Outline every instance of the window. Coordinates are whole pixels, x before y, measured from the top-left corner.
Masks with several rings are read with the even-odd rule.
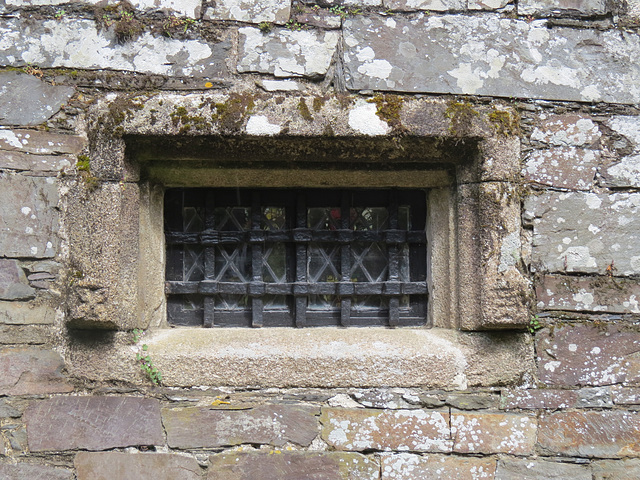
[[[168,322],[175,325],[232,326],[278,326],[425,325],[427,316],[426,247],[426,192],[421,190],[253,189],[195,189],[168,189],[165,195],[166,283]]]

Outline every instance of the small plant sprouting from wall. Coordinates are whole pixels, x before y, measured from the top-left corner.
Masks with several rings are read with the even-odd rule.
[[[195,20],[187,17],[181,18],[171,15],[163,22],[162,27],[162,35],[167,37],[172,38],[176,36],[184,36],[189,30],[194,28],[196,24]]]
[[[137,346],[136,357],[136,361],[140,366],[141,369],[151,381],[155,385],[160,385],[162,381],[162,373],[155,367],[151,358],[148,352],[148,344],[140,344],[140,341],[146,333],[144,330],[138,329],[134,329],[132,333],[133,337],[133,343]]]
[[[127,1],[123,1],[113,5],[109,5],[102,7],[97,7],[94,11],[98,28],[113,28],[115,36],[119,43],[125,43],[136,39],[144,32],[144,25],[135,16],[135,10],[131,4]]]
[[[539,319],[537,315],[536,315],[531,318],[531,319],[529,323],[528,328],[529,333],[534,334],[539,330],[543,328],[543,326]]]
[[[84,184],[89,192],[96,190],[99,186],[99,181],[97,177],[91,175],[90,158],[88,155],[81,154],[77,156],[76,168],[80,176],[84,180]]]

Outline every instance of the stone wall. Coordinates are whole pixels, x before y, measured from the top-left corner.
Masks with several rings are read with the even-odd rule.
[[[0,0],[0,478],[94,479],[99,478],[209,479],[300,478],[363,479],[640,479],[640,93],[640,5],[637,1],[373,0],[334,2],[143,0],[128,3],[52,0]],[[223,377],[207,356],[229,359],[243,350],[216,342],[215,349],[175,340],[161,352],[164,339],[162,278],[140,281],[161,266],[161,226],[153,211],[156,184],[221,184],[229,174],[206,166],[212,152],[242,166],[245,185],[289,175],[313,153],[319,182],[328,161],[347,168],[360,160],[376,165],[350,177],[361,186],[403,185],[391,164],[439,164],[421,186],[455,188],[460,215],[480,228],[476,264],[490,282],[479,286],[467,278],[476,271],[449,271],[450,318],[433,321],[441,329],[405,350],[434,357],[433,363],[393,363],[403,355],[401,346],[384,359],[385,375],[353,376],[367,368],[349,362],[340,383],[285,373],[297,364],[285,356],[274,363],[261,351],[260,375],[242,377],[252,366],[235,360],[234,378]],[[277,159],[285,139],[290,159],[283,172],[253,165],[257,151]],[[167,379],[154,384],[135,356],[148,354]],[[479,322],[454,322],[456,311],[467,311],[479,307]],[[328,371],[351,361],[338,349],[332,365],[316,365]],[[135,327],[150,328],[143,339],[133,339]],[[451,250],[468,241],[453,236]],[[451,327],[492,332],[450,332]],[[376,341],[366,357],[375,363]],[[266,372],[282,381],[258,380]]]

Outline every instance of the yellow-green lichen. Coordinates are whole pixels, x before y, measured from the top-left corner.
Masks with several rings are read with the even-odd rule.
[[[518,113],[505,110],[493,109],[488,115],[489,120],[499,135],[508,136],[520,135],[520,119]]]
[[[310,122],[313,121],[314,118],[309,109],[304,98],[300,98],[299,101],[297,108],[302,118]]]
[[[387,95],[379,94],[368,100],[371,103],[375,103],[377,108],[376,113],[377,116],[391,127],[393,133],[398,134],[406,133],[406,128],[401,121],[401,113],[404,100],[401,96],[389,94]]]
[[[241,129],[244,123],[246,116],[251,113],[255,105],[254,95],[246,93],[234,93],[229,96],[227,101],[214,104],[215,111],[211,116],[212,121],[219,126],[220,130],[224,133],[238,133]]]
[[[449,133],[454,136],[464,136],[471,128],[473,119],[479,115],[479,112],[475,109],[471,103],[462,101],[451,101],[448,105],[444,115],[450,120]]]

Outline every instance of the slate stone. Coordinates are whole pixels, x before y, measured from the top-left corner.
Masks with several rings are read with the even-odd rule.
[[[0,169],[16,170],[21,171],[29,170],[33,174],[37,175],[42,172],[51,174],[68,169],[75,164],[75,158],[70,156],[54,156],[30,155],[18,152],[0,152]]]
[[[640,415],[634,412],[618,411],[575,411],[571,412],[560,412],[542,415],[539,421],[538,443],[542,451],[547,454],[569,456],[608,458],[613,458],[629,456],[638,456],[640,452]]]
[[[10,433],[9,438],[10,443],[11,447],[14,451],[19,452],[25,453],[27,450],[27,437],[26,430],[23,426],[19,428],[14,430]]]
[[[394,11],[417,11],[421,10],[445,12],[446,11],[459,11],[466,10],[466,0],[387,0],[383,0],[383,4],[385,7]]]
[[[509,3],[509,0],[468,0],[468,10],[495,10],[503,8]]]
[[[634,148],[635,151],[640,151],[640,116],[612,116],[606,121],[606,125],[615,132],[625,137],[631,144]]]
[[[604,15],[609,12],[606,0],[520,0],[517,5],[517,10],[519,15],[547,16],[575,15],[588,16],[599,16]]]
[[[640,388],[636,387],[623,387],[617,386],[612,388],[612,399],[614,404],[619,405],[640,405]]]
[[[633,155],[624,157],[618,162],[608,167],[601,175],[602,178],[601,183],[610,188],[636,188],[640,187],[640,155]]]
[[[73,135],[66,135],[37,130],[23,129],[0,129],[0,150],[14,151],[37,155],[65,155],[63,154],[75,155],[79,154],[87,143],[87,139],[81,136]]]
[[[276,29],[267,34],[262,33],[259,29],[251,27],[244,27],[239,29],[239,58],[237,66],[238,72],[247,72],[268,73],[278,77],[304,77],[315,78],[322,77],[327,73],[339,39],[339,33],[331,31],[306,30],[296,31],[282,28]]]
[[[540,123],[533,131],[530,137],[532,141],[544,143],[553,146],[561,146],[593,148],[598,146],[598,143],[602,135],[598,126],[591,118],[585,115],[577,114],[566,114],[562,115],[552,115],[543,117]]]
[[[33,347],[18,347],[14,348],[0,348],[0,395],[31,395],[49,393],[63,393],[73,391],[73,386],[69,384],[61,372],[64,365],[63,361],[59,354],[50,350],[41,349]]]
[[[54,178],[32,177],[15,174],[4,175],[0,174],[0,217],[3,221],[0,225],[0,256],[27,258],[52,258],[57,252],[59,241],[57,234],[59,227],[58,222],[59,216],[57,208],[58,202],[58,188]]]
[[[0,324],[0,344],[44,344],[51,340],[51,330],[45,326],[33,325],[4,325]]]
[[[493,408],[498,407],[499,401],[499,397],[496,395],[490,395],[458,394],[447,395],[446,400],[445,400],[448,405],[461,410],[473,410]]]
[[[375,461],[360,454],[340,452],[278,451],[268,453],[248,453],[240,452],[226,453],[210,456],[207,480],[297,480],[301,479],[326,480],[379,480],[379,467]]]
[[[527,156],[525,166],[523,170],[523,176],[527,181],[542,185],[571,190],[589,190],[593,187],[595,174],[601,158],[600,151],[590,150],[572,147],[558,147],[546,150],[537,150],[532,152]]]
[[[97,397],[74,397],[62,396],[36,402],[27,409],[24,415],[27,427],[30,452],[82,449],[94,451],[121,447],[145,445],[164,445],[164,438],[161,421],[159,404],[157,400],[134,397],[111,396]]]
[[[77,480],[168,480],[198,480],[202,478],[202,470],[194,458],[175,454],[153,453],[132,454],[113,452],[80,452],[75,456],[74,463],[77,474]]]
[[[290,442],[307,447],[318,434],[317,408],[311,407],[272,405],[264,405],[248,410],[211,410],[199,407],[175,409],[163,409],[162,413],[164,427],[167,433],[167,441],[170,447],[182,449],[207,447],[208,448],[237,445],[245,443],[281,446]]]
[[[612,195],[576,192],[564,193],[551,192],[529,197],[525,200],[524,219],[533,224],[532,270],[539,272],[566,272],[595,273],[603,275],[628,276],[640,274],[640,194],[621,193]]]
[[[33,480],[72,480],[74,477],[72,472],[66,469],[41,465],[24,463],[18,463],[16,464],[0,464],[0,477],[4,480],[22,480],[26,479]]]
[[[501,458],[498,463],[495,480],[591,480],[591,471],[587,465],[580,465],[547,461],[542,459],[535,459]]]
[[[549,28],[544,22],[532,22],[485,16],[445,16],[410,18],[353,16],[344,22],[344,61],[347,87],[352,90],[383,90],[387,91],[466,94],[558,100],[597,101],[634,104],[640,100],[640,67],[635,60],[640,54],[640,39],[632,33],[558,27]]]
[[[502,391],[501,408],[508,410],[511,409],[523,409],[527,410],[550,409],[573,408],[577,404],[579,396],[577,391],[573,390],[547,389],[514,389]]]
[[[537,306],[539,310],[562,311],[585,311],[619,313],[640,313],[640,282],[629,279],[604,276],[590,277],[585,277],[558,275],[542,275],[536,287]]]
[[[609,408],[613,406],[611,391],[608,387],[599,387],[595,388],[585,388],[578,391],[578,400],[576,404],[576,408]]]
[[[535,417],[524,414],[478,413],[451,413],[451,430],[454,443],[453,452],[476,454],[475,453],[491,454],[496,453],[506,453],[516,455],[529,455],[533,453],[536,437],[537,422]]]
[[[0,125],[16,125],[23,126],[38,125],[46,121],[59,111],[62,105],[67,102],[74,92],[74,87],[58,86],[50,85],[33,76],[16,72],[6,72],[0,72]],[[2,52],[2,44],[0,44],[0,52]]]
[[[15,408],[5,399],[0,398],[0,418],[16,418],[21,416],[20,411]]]
[[[637,480],[640,476],[640,459],[626,459],[624,460],[608,460],[592,462],[593,480]]]
[[[354,393],[354,398],[362,405],[366,407],[392,409],[419,408],[420,399],[416,396],[413,404],[406,401],[403,396],[407,394],[393,389],[369,389],[360,391]]]
[[[601,325],[577,324],[575,325],[557,326],[552,332],[547,329],[540,331],[536,337],[536,351],[538,355],[538,377],[544,384],[568,386],[572,385],[601,386],[626,382],[631,383],[640,381],[640,334],[632,328],[619,325]]]
[[[226,61],[230,47],[230,42],[207,43],[201,40],[181,40],[160,36],[155,36],[148,32],[136,39],[122,44],[117,41],[111,28],[98,31],[95,21],[66,17],[59,20],[50,20],[38,21],[33,19],[11,18],[0,21],[0,38],[4,39],[0,46],[0,64],[5,65],[21,66],[29,63],[36,64],[42,68],[64,67],[82,69],[107,69],[175,76],[202,77],[217,77],[227,75]]]
[[[356,451],[371,450],[405,450],[427,452],[451,452],[452,444],[448,413],[439,411],[413,410],[336,409],[332,408],[323,408],[321,417],[322,429],[322,439],[335,449]]]
[[[0,258],[0,299],[5,300],[25,300],[35,297],[35,291],[29,284],[26,276],[19,264],[17,260]]]
[[[136,10],[148,11],[152,10],[154,11],[161,10],[192,18],[198,18],[200,12],[201,4],[200,0],[133,0],[129,2]],[[22,7],[45,5],[59,5],[70,4],[69,0],[4,0],[7,6]],[[103,2],[102,0],[74,0],[73,4],[95,5]]]
[[[381,455],[381,480],[413,480],[436,479],[473,480],[488,479],[493,480],[496,468],[496,460],[492,458],[482,458],[434,455],[421,456],[407,453],[402,453],[393,455],[385,454]]]
[[[285,24],[289,19],[291,8],[291,2],[284,0],[222,0],[216,2],[215,7],[209,8],[204,13],[203,20],[223,20],[240,21],[250,23],[254,23],[269,22],[277,24]]]

